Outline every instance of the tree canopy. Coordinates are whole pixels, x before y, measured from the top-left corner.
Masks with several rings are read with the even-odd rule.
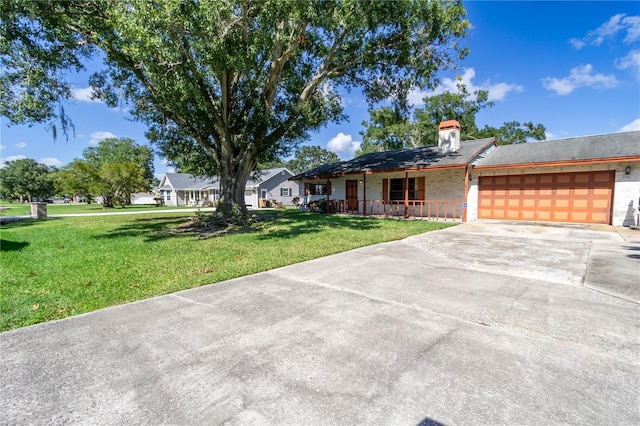
[[[335,153],[319,146],[303,146],[295,152],[294,158],[286,162],[285,166],[295,174],[312,169],[321,165],[340,161],[339,156]]]
[[[46,165],[38,163],[34,159],[25,158],[6,162],[4,167],[0,169],[0,197],[9,200],[16,198],[21,202],[26,201],[31,201],[36,198],[45,198],[54,195],[54,188],[53,179],[51,173],[55,170]]]
[[[473,139],[495,137],[499,144],[523,143],[528,141],[545,139],[546,129],[544,125],[527,122],[523,124],[517,121],[505,122],[499,129],[486,125],[480,130],[476,122],[476,116],[479,111],[494,105],[489,99],[489,93],[485,90],[476,90],[471,94],[463,84],[459,83],[457,92],[445,92],[441,94],[425,97],[423,106],[413,110],[413,119],[408,119],[408,110],[403,111],[397,108],[385,107],[370,110],[370,120],[363,122],[365,130],[361,132],[364,141],[356,155],[372,152],[432,145],[437,144],[438,127],[441,122],[447,120],[456,120],[461,124],[461,139]]]
[[[469,26],[461,0],[418,0],[394,1],[348,0],[311,1],[305,0],[165,0],[157,3],[146,0],[74,0],[56,1],[18,0],[2,3],[3,39],[0,52],[4,73],[0,80],[2,112],[13,123],[38,122],[65,117],[54,107],[70,95],[69,85],[60,77],[60,71],[80,67],[83,58],[99,50],[105,55],[105,68],[90,78],[94,96],[114,106],[119,101],[128,102],[132,116],[148,125],[148,136],[171,161],[180,162],[183,169],[202,169],[220,176],[222,198],[218,210],[224,213],[236,204],[245,213],[244,186],[257,164],[287,153],[310,133],[332,120],[342,120],[343,114],[339,91],[360,87],[371,104],[390,99],[401,105],[406,104],[406,95],[411,88],[433,88],[437,83],[436,72],[452,66],[468,52],[461,43]]]
[[[92,196],[97,196],[101,198],[103,206],[109,208],[117,204],[126,205],[130,204],[131,194],[138,191],[148,191],[153,177],[153,153],[149,147],[137,144],[129,138],[109,138],[102,141],[95,147],[86,148],[83,152],[83,159],[77,159],[61,169],[57,174],[56,182],[61,191],[78,195],[84,195],[88,199]]]

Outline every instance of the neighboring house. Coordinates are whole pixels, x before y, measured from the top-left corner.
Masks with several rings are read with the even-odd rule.
[[[161,179],[160,184],[157,189],[166,206],[211,206],[216,204],[219,198],[219,184],[216,178],[203,178],[184,173],[165,173]]]
[[[288,180],[293,177],[293,173],[286,168],[275,168],[265,170],[252,175],[246,185],[245,192],[245,202],[247,206],[259,207],[259,199],[269,200],[272,205],[281,203],[290,206],[294,204],[294,198],[299,197],[300,190],[298,182]]]
[[[156,198],[158,195],[154,193],[132,193],[131,196],[131,205],[156,205]]]
[[[220,186],[218,178],[203,178],[184,173],[165,173],[162,178],[158,189],[166,205],[177,206],[205,206],[214,205],[218,202],[220,195]],[[281,203],[285,205],[293,205],[293,199],[299,195],[299,184],[288,180],[294,175],[286,168],[274,168],[254,173],[247,183],[245,189],[245,202],[248,207],[259,207],[259,199],[266,199],[276,203]]]
[[[322,166],[291,178],[304,184],[305,192],[304,202],[326,200],[328,211],[365,215],[454,220],[495,219],[589,223],[628,225],[634,224],[634,212],[638,207],[640,191],[640,132],[632,132],[503,146],[496,146],[494,139],[488,139],[460,142],[460,125],[452,120],[440,124],[438,146],[434,146],[367,154],[350,160]]]

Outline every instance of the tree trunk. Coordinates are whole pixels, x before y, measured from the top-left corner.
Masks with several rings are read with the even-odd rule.
[[[216,211],[226,217],[230,217],[239,215],[244,216],[249,216],[244,197],[246,184],[254,167],[251,160],[246,158],[238,159],[228,158],[227,161],[220,162],[220,199]]]

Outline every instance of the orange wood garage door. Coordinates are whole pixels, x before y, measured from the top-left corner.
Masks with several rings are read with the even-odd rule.
[[[479,177],[479,203],[478,214],[479,218],[533,221],[545,221],[610,224],[615,174],[614,171],[502,176]]]

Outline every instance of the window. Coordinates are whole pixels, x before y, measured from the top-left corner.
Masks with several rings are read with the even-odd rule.
[[[280,196],[283,197],[290,197],[292,194],[292,189],[290,188],[286,188],[282,187],[281,189],[280,187]]]
[[[383,184],[383,196],[385,200],[392,201],[403,201],[405,196],[404,192],[405,188],[404,189],[405,178],[397,178],[395,179],[384,179]],[[424,200],[424,177],[417,178],[408,178],[408,200]],[[387,190],[387,185],[388,187],[388,193]]]
[[[166,191],[165,193],[166,197],[166,201],[170,201],[171,199],[171,193],[170,191]]]
[[[326,195],[327,193],[327,185],[323,184],[309,183],[308,185],[309,195]]]

